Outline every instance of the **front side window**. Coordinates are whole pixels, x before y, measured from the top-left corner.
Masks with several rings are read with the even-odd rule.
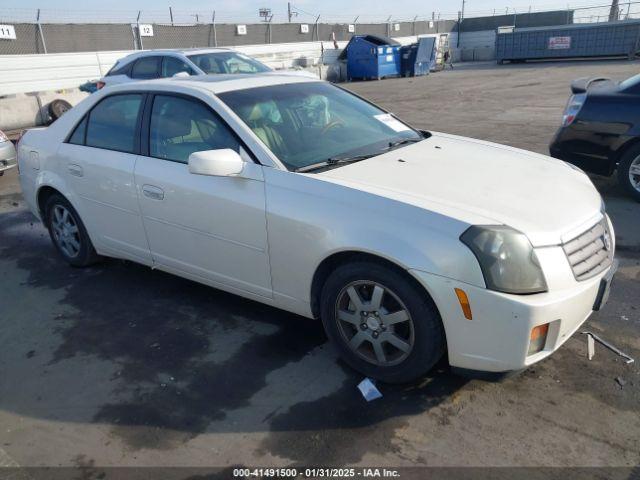
[[[152,157],[187,163],[190,154],[194,152],[228,148],[240,152],[239,143],[235,136],[222,121],[206,106],[201,102],[180,97],[161,95],[156,95],[154,101],[151,115],[149,137],[149,152]]]
[[[248,56],[234,52],[217,52],[213,53],[189,55],[188,58],[207,74],[251,74],[272,71],[269,67]]]
[[[217,94],[252,130],[255,135],[291,170],[297,170],[324,162],[350,158],[377,155],[408,142],[420,141],[424,136],[396,118],[352,94],[326,83],[306,82],[245,89]]]
[[[124,94],[107,97],[91,110],[86,129],[86,145],[93,147],[131,153],[135,153],[135,139],[142,98],[142,94]]]
[[[171,77],[181,72],[188,73],[189,75],[193,75],[193,70],[187,63],[180,59],[175,57],[168,56],[164,58],[162,69],[162,78]]]
[[[133,67],[132,72],[132,78],[137,79],[151,79],[158,78],[158,76],[160,57],[144,57],[137,60]]]

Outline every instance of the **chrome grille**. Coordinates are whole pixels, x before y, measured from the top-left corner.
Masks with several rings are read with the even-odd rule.
[[[601,221],[577,237],[569,241],[562,245],[576,280],[581,281],[592,277],[607,269],[612,263],[614,254],[613,249],[613,242],[610,235],[607,221],[604,217]]]

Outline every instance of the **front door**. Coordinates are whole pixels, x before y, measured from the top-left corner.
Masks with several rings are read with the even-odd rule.
[[[146,154],[138,158],[135,169],[135,178],[140,206],[154,262],[178,273],[183,272],[212,284],[226,286],[263,296],[271,296],[271,286],[267,242],[264,186],[259,165],[250,165],[257,173],[254,179],[195,175],[188,172],[188,157],[192,152],[228,148],[245,155],[236,136],[209,106],[194,98],[167,94],[155,94],[148,115],[148,135],[143,133],[143,138],[148,138],[148,144],[144,149]]]

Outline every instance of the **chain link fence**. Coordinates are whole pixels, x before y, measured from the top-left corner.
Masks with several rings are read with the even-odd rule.
[[[111,17],[105,16],[104,23],[63,23],[40,20],[51,17],[51,13],[45,15],[30,13],[38,20],[34,22],[12,22],[12,18],[27,18],[26,9],[17,15],[15,11],[0,9],[0,55],[132,50],[136,49],[185,48],[226,46],[230,47],[247,45],[317,41],[347,41],[355,34],[369,34],[393,37],[405,37],[426,34],[460,32],[459,40],[477,38],[471,33],[495,31],[500,26],[530,27],[564,25],[573,23],[608,19],[611,12],[603,5],[594,7],[540,12],[521,12],[506,9],[505,14],[466,17],[461,20],[445,19],[446,15],[417,16],[410,20],[394,20],[391,16],[384,22],[359,23],[357,17],[349,23],[334,23],[320,22],[318,17],[307,16],[314,22],[278,23],[271,22],[245,23],[216,21],[216,13],[204,14],[187,14],[170,11],[168,21],[149,21],[162,15],[140,12],[130,21],[109,21],[120,16],[114,11]],[[640,18],[640,1],[621,3],[616,11],[615,20]],[[10,28],[9,35],[1,26]],[[77,16],[81,12],[71,12]]]

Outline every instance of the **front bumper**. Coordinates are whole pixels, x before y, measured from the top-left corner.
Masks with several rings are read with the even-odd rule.
[[[441,314],[446,334],[450,366],[462,369],[486,372],[505,372],[523,369],[547,357],[568,340],[592,313],[599,293],[602,279],[609,273],[609,269],[597,276],[581,282],[574,282],[570,287],[532,295],[515,295],[496,292],[425,272],[412,270],[412,274],[424,285],[434,300]],[[546,342],[542,351],[528,356],[531,329],[547,322],[549,326]],[[464,290],[467,294],[473,315],[472,321],[465,318],[455,293],[455,287]]]
[[[17,163],[16,158],[16,151],[14,146],[12,142],[7,141],[5,142],[0,142],[0,172],[3,172],[9,169],[16,167]]]

